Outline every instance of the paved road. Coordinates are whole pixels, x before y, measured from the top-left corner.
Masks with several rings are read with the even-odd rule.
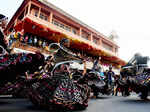
[[[125,98],[126,97],[105,96],[104,96],[97,99],[91,99],[89,103],[89,107],[86,110],[82,111],[77,111],[80,112],[150,112],[150,100],[144,101],[141,100],[137,97],[133,96]],[[43,110],[39,109],[33,105],[26,99],[18,99],[10,98],[2,97],[4,98],[0,98],[0,112],[48,112],[47,110]]]

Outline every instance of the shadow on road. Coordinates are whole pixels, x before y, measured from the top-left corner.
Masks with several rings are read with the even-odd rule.
[[[34,110],[39,111],[49,111],[47,109],[41,108],[37,106],[33,105],[32,105],[25,107],[29,110],[33,110],[36,111]]]
[[[108,96],[100,96],[96,98],[91,98],[93,101],[93,99],[96,100],[102,99],[100,100],[110,99],[112,97]]]
[[[150,99],[144,100],[143,100],[136,98],[138,99],[130,99],[122,100],[119,102],[130,104],[128,103],[133,104],[150,104]]]
[[[9,103],[4,101],[0,101],[0,107],[4,105],[7,105],[11,103]]]
[[[5,105],[12,104],[6,100],[8,99],[12,99],[9,97],[0,97],[0,107]]]

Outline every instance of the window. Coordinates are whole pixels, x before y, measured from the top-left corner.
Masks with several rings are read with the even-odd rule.
[[[87,40],[89,40],[89,34],[87,32],[83,31],[82,33],[82,37]]]
[[[30,14],[31,14],[35,16],[36,17],[38,17],[39,7],[32,4],[31,3]],[[28,12],[28,8],[27,7],[26,12]],[[29,6],[28,5],[28,7],[29,7]]]
[[[72,33],[77,34],[77,31],[74,29],[72,29]]]
[[[71,28],[69,26],[65,26],[65,30],[70,31],[71,31]]]
[[[41,20],[42,19],[48,21],[48,17],[42,13],[40,15]]]
[[[79,32],[74,28],[73,27],[71,31],[71,27],[60,22],[54,19],[52,21],[52,25],[53,23],[54,25],[59,27],[65,30],[73,33],[73,34],[77,34]]]
[[[114,51],[113,50],[112,46],[104,42],[102,42],[102,46],[106,49],[110,51]]]
[[[118,53],[118,48],[115,48],[115,53]]]
[[[96,44],[98,44],[97,38],[96,40],[94,37],[93,42]]]
[[[88,40],[88,36],[84,35],[82,35],[83,38],[87,40]]]
[[[44,18],[43,14],[40,14],[40,18],[43,19],[44,19]]]
[[[57,26],[59,26],[59,23],[57,21],[53,20],[52,23],[53,24]]]
[[[64,24],[60,24],[60,27],[64,29],[65,25],[64,27]]]
[[[48,15],[47,17],[46,15],[44,20],[48,21]]]
[[[35,11],[34,16],[38,17],[38,11]]]
[[[93,37],[93,41],[95,44],[99,44],[99,38],[95,37]]]

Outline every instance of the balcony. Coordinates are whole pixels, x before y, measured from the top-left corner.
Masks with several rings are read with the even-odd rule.
[[[109,50],[108,50],[100,45],[98,45],[95,43],[82,37],[78,35],[73,33],[73,32],[68,31],[64,29],[49,22],[35,16],[31,14],[26,15],[24,18],[26,18],[27,17],[35,22],[43,25],[50,28],[51,29],[55,31],[60,32],[73,38],[78,39],[85,42],[86,43],[94,47],[94,48],[102,50],[114,56],[118,56],[118,53],[113,52]]]

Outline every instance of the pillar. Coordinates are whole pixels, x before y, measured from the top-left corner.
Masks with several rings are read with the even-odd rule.
[[[52,23],[53,15],[52,11],[51,13],[50,11],[49,22]]]
[[[38,18],[40,17],[41,9],[41,7],[39,7]]]
[[[90,41],[94,42],[93,41],[93,34],[91,32],[90,37]]]
[[[79,36],[83,37],[82,36],[82,28],[80,28],[79,32]]]
[[[102,46],[102,38],[99,38],[99,45]]]
[[[31,2],[29,2],[28,9],[28,13],[26,14],[30,14],[31,4]]]

